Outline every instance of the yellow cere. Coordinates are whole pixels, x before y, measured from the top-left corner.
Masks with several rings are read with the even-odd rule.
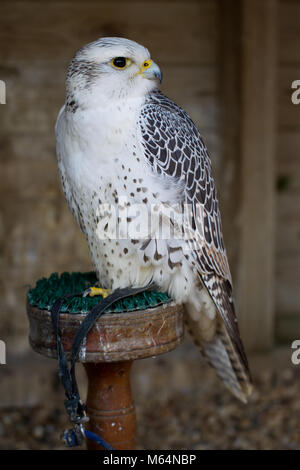
[[[143,63],[140,72],[141,70],[141,73],[150,67],[152,63],[152,61],[150,58],[149,60],[145,60]]]

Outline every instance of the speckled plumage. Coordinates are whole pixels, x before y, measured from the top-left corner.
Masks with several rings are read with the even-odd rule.
[[[205,146],[195,125],[183,110],[159,91],[151,74],[144,75],[140,72],[143,62],[150,58],[148,50],[134,42],[119,38],[103,38],[81,49],[72,61],[68,71],[66,104],[61,110],[56,125],[58,163],[64,192],[70,207],[88,242],[95,270],[102,286],[112,289],[129,286],[141,286],[153,281],[162,291],[167,291],[176,301],[185,304],[187,325],[196,343],[224,381],[238,397],[244,400],[250,392],[251,384],[246,356],[241,342],[232,300],[231,278],[222,235],[221,222],[215,186],[211,173],[211,163]],[[113,57],[131,58],[132,63],[127,70],[114,70],[110,63]],[[181,224],[180,213],[185,206],[191,211],[191,225]],[[143,236],[129,234],[138,224],[143,231]],[[165,237],[160,235],[171,226],[174,230],[173,236]]]

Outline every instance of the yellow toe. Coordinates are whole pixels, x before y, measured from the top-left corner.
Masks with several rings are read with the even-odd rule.
[[[100,295],[104,298],[105,298],[109,295],[110,291],[107,289],[105,289],[97,287],[91,287],[90,289],[89,296],[92,297],[99,295]]]

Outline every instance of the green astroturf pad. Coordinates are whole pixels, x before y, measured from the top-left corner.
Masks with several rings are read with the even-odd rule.
[[[70,273],[65,272],[60,275],[54,273],[48,278],[43,278],[37,281],[36,286],[28,291],[27,296],[30,305],[46,310],[50,310],[54,302],[64,294],[78,293],[92,286],[96,286],[97,278],[95,272],[81,273],[78,272]],[[116,302],[106,310],[106,312],[115,313],[126,312],[154,307],[171,301],[170,297],[165,293],[153,291],[146,291]],[[76,313],[86,313],[101,301],[102,296],[88,297],[77,296],[65,299],[63,306],[61,308],[61,312]]]

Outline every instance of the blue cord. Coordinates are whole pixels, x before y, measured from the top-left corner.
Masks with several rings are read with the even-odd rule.
[[[92,440],[99,445],[108,450],[114,450],[114,448],[104,440],[96,434],[88,430],[84,430],[85,437]]]

